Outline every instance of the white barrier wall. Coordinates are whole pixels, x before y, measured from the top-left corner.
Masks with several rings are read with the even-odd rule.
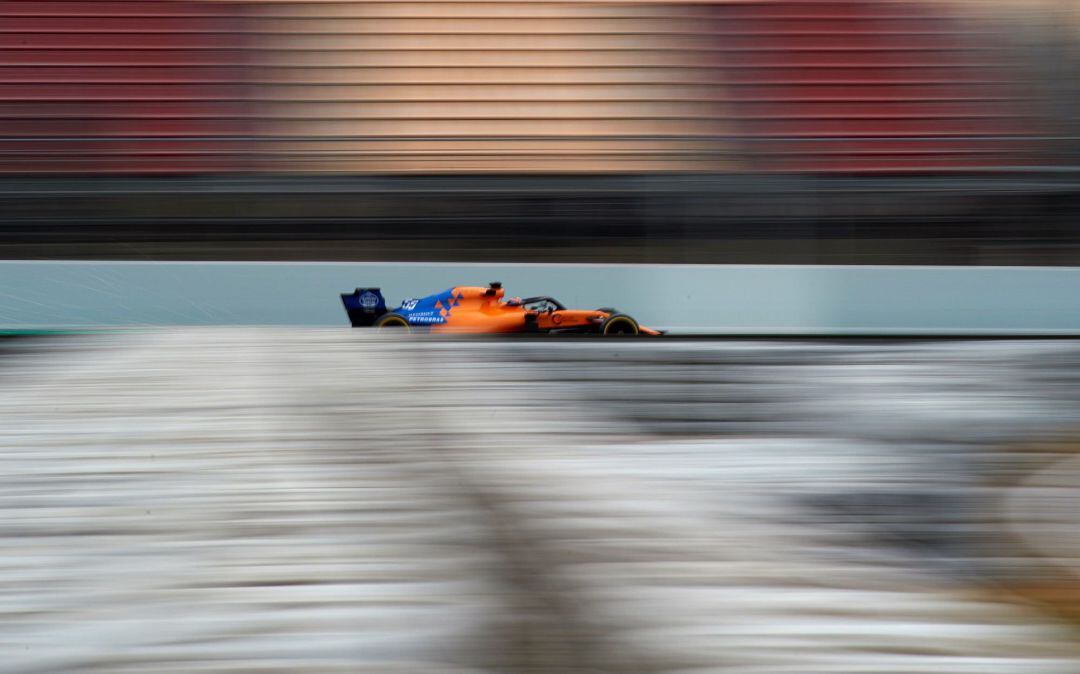
[[[272,263],[0,261],[0,328],[11,330],[149,326],[154,325],[269,325],[348,326],[338,295],[359,286],[380,286],[391,305],[456,285],[482,285],[495,280],[504,282],[508,295],[551,295],[576,308],[618,307],[648,325],[677,333],[772,334],[1057,334],[1080,333],[1080,268],[631,265],[432,263]]]

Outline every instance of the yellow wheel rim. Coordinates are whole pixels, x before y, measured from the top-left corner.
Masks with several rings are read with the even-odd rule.
[[[410,327],[408,322],[403,318],[399,316],[393,316],[382,322],[378,326],[380,330],[386,328],[396,328],[403,327],[407,329]]]
[[[619,317],[610,321],[605,325],[603,334],[607,335],[612,333],[613,326],[620,326],[624,324],[630,327],[629,331],[622,332],[620,331],[614,334],[629,334],[636,335],[640,333],[638,327],[631,319],[624,317]]]

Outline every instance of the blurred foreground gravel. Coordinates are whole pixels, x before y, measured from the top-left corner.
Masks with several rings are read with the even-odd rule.
[[[1080,426],[1080,345],[1068,342],[770,342],[390,339],[362,331],[244,330],[223,329],[10,340],[0,348],[0,672],[505,672],[720,673],[1080,673],[1080,637],[1067,609],[1036,598],[1032,586],[1069,596],[1080,577],[1080,480],[1069,434]]]

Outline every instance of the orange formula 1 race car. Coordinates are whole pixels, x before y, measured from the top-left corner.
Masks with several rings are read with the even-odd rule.
[[[357,288],[353,293],[340,295],[353,327],[395,328],[407,331],[422,327],[434,332],[495,333],[587,333],[605,335],[661,335],[659,331],[640,326],[635,319],[612,308],[592,310],[570,310],[552,297],[505,298],[501,283],[495,282],[486,287],[456,287],[418,299],[407,299],[397,308],[389,311],[379,288]]]

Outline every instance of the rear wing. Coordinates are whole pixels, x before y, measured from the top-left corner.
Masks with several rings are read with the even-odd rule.
[[[386,302],[379,288],[356,288],[353,293],[341,294],[342,301],[351,323],[352,327],[371,327],[376,320],[387,312]]]

